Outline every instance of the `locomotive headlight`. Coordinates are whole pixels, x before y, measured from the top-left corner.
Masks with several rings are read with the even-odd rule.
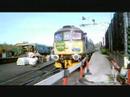
[[[77,54],[74,54],[73,56],[72,54],[72,58],[77,61],[78,60],[82,57],[81,56]]]
[[[59,56],[57,55],[51,55],[51,58],[56,61],[59,60]]]

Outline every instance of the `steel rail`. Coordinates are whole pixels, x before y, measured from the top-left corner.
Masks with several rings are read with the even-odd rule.
[[[52,73],[51,72],[54,72],[54,71],[51,71],[53,69],[49,67],[54,65],[51,65],[55,62],[54,61],[50,61],[45,63],[42,65],[37,66],[39,67],[33,67],[35,68],[30,71],[20,75],[21,76],[17,76],[10,79],[6,81],[0,83],[0,85],[23,85],[30,82],[31,81],[35,81],[33,80],[37,79],[37,77],[41,76],[42,78],[46,77],[45,78],[47,77],[45,76],[50,76],[48,75]],[[50,73],[49,74],[49,71],[50,71]],[[42,75],[46,75],[44,76]]]
[[[59,80],[63,78],[64,76],[65,70],[61,70],[61,71],[43,80],[33,85],[37,85],[35,86],[39,85],[37,86],[42,85],[52,85],[58,81]],[[80,63],[75,66],[68,69],[67,69],[69,73],[70,74],[75,71],[81,66],[85,64],[82,64],[85,62],[86,58],[84,58]]]

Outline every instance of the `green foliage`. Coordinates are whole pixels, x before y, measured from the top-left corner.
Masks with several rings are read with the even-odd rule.
[[[13,45],[8,44],[4,43],[5,44],[0,44],[0,53],[11,50],[13,46]]]
[[[17,47],[14,45],[12,45],[4,43],[5,44],[0,44],[0,53],[5,52],[8,54],[10,53],[8,52],[13,52],[15,57],[16,56],[17,56],[23,53],[23,49],[21,47]]]
[[[109,50],[105,48],[102,48],[100,49],[102,54],[107,54],[108,55],[109,54]]]

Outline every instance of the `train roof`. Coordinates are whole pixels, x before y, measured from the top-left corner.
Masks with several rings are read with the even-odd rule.
[[[33,43],[18,43],[14,45],[17,46],[23,46],[32,45],[36,45]]]
[[[17,46],[30,46],[28,45],[33,46],[38,45],[43,46],[47,46],[43,44],[33,43],[18,43],[14,45]]]
[[[84,32],[79,28],[72,25],[66,25],[64,26],[55,32],[56,33],[64,31],[72,31],[72,30],[76,31],[80,31],[82,33]]]

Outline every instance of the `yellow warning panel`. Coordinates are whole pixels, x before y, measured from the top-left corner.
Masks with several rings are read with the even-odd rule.
[[[64,60],[64,64],[63,62],[64,68],[69,68],[77,65],[78,64],[80,63],[78,62],[72,62],[72,60]],[[54,66],[56,67],[54,68],[62,68],[62,64],[59,62],[55,62]]]

